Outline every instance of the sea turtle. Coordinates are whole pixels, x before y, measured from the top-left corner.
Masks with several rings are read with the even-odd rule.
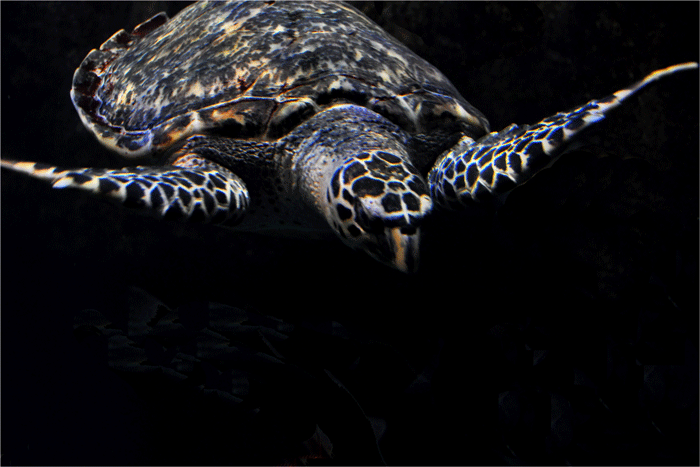
[[[50,181],[55,188],[77,187],[164,218],[207,222],[253,230],[333,230],[346,244],[404,272],[417,270],[421,221],[437,210],[468,209],[476,203],[501,204],[510,191],[559,158],[573,137],[650,82],[678,71],[697,68],[697,63],[684,63],[653,72],[641,81],[610,96],[555,115],[533,125],[513,126],[491,134],[487,119],[468,103],[442,73],[408,49],[355,9],[344,4],[277,2],[200,2],[187,7],[171,20],[162,12],[128,32],[120,30],[86,57],[74,75],[71,97],[83,123],[105,145],[126,158],[147,160],[151,164],[114,170],[89,168],[67,170],[44,164],[3,160],[2,166]]]

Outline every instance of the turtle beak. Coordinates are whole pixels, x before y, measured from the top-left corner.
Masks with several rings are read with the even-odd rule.
[[[390,245],[393,255],[391,265],[397,269],[405,273],[415,273],[418,267],[419,255],[420,232],[417,228],[414,233],[410,234],[403,233],[401,228],[389,228],[387,233],[390,240]]]
[[[390,228],[386,227],[384,231],[384,236],[378,239],[375,249],[367,249],[367,252],[376,259],[404,273],[414,273],[418,270],[420,230],[416,228],[407,233],[405,228],[395,227]]]

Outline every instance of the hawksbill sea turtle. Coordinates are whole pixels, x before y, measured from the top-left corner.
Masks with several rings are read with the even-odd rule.
[[[326,247],[336,254],[320,261],[308,260],[307,264],[328,262],[327,267],[310,273],[294,274],[299,266],[286,259],[287,245],[295,246],[297,242],[285,241],[280,271],[269,268],[258,254],[255,263],[239,263],[227,259],[239,253],[248,235],[236,236],[222,229],[210,228],[207,225],[177,225],[169,222],[158,222],[105,206],[89,197],[81,197],[79,190],[63,190],[58,194],[29,177],[3,170],[3,323],[7,331],[3,350],[11,349],[4,360],[4,374],[14,383],[4,388],[13,402],[4,414],[7,422],[18,429],[5,433],[8,441],[5,459],[18,464],[42,463],[38,455],[46,456],[43,463],[99,464],[111,461],[130,464],[119,456],[128,456],[134,431],[145,430],[142,420],[136,426],[109,417],[114,412],[125,412],[117,401],[130,397],[120,385],[96,372],[94,366],[87,366],[72,351],[73,335],[69,334],[72,315],[83,305],[103,311],[115,295],[103,294],[101,286],[109,289],[121,280],[143,283],[143,276],[175,293],[183,290],[192,295],[207,293],[207,291],[228,286],[232,295],[245,291],[257,306],[265,305],[269,295],[279,295],[280,308],[268,306],[266,312],[275,316],[285,307],[290,295],[269,294],[268,275],[279,280],[283,288],[286,281],[295,292],[309,285],[319,286],[319,279],[349,278],[351,266],[358,279],[355,293],[345,295],[348,301],[359,311],[364,304],[369,311],[363,315],[360,311],[357,321],[375,327],[377,321],[410,310],[409,320],[414,314],[431,310],[428,318],[415,326],[428,329],[410,336],[410,353],[402,352],[400,356],[424,353],[421,344],[437,328],[444,334],[447,333],[445,357],[438,361],[442,384],[433,388],[441,406],[435,407],[431,404],[423,418],[432,422],[421,426],[415,421],[415,400],[389,394],[396,405],[385,405],[395,412],[405,414],[407,423],[402,424],[404,433],[414,429],[414,434],[400,442],[382,446],[386,459],[392,463],[448,463],[445,459],[459,459],[453,463],[477,463],[481,446],[487,446],[496,427],[483,423],[482,411],[491,417],[494,408],[493,398],[477,398],[470,389],[466,395],[460,382],[465,377],[461,363],[469,364],[471,374],[479,374],[472,366],[486,359],[487,363],[500,363],[498,349],[482,344],[477,333],[467,335],[474,344],[465,347],[464,330],[478,328],[480,319],[488,314],[496,321],[491,309],[480,306],[493,301],[494,295],[463,279],[484,273],[476,267],[455,275],[454,268],[443,268],[443,275],[435,274],[436,261],[445,260],[430,251],[434,240],[447,236],[459,240],[458,243],[444,242],[451,252],[474,252],[474,243],[457,237],[465,232],[457,219],[464,217],[461,211],[452,211],[453,215],[435,216],[433,219],[442,222],[444,217],[448,231],[433,228],[432,221],[423,224],[421,275],[408,276],[397,274],[364,258],[362,253],[355,256],[338,242],[337,248],[331,243],[317,249],[314,242],[299,242],[299,253],[316,259]],[[455,74],[448,64],[413,41],[409,46],[444,72],[466,98],[489,116],[493,129],[505,128],[511,122],[536,122],[540,117],[568,107],[569,103],[585,102],[593,97],[603,96],[607,90],[618,89],[650,71],[672,63],[696,59],[695,55],[683,53],[683,42],[660,33],[653,23],[639,20],[643,16],[626,7],[611,19],[621,22],[622,36],[607,38],[611,47],[603,52],[600,42],[589,42],[583,38],[604,36],[606,24],[600,25],[589,17],[576,21],[577,26],[562,34],[575,44],[585,43],[586,48],[574,47],[566,50],[567,40],[560,40],[562,54],[556,62],[549,53],[538,54],[538,48],[506,69],[515,70],[493,83],[486,81],[499,73],[474,62],[472,50],[483,51],[485,42],[492,40],[477,30],[465,31],[461,55],[468,64],[464,72]],[[83,128],[69,98],[70,78],[75,67],[91,47],[100,44],[114,31],[127,24],[135,25],[140,18],[148,18],[152,13],[130,15],[128,5],[117,7],[99,3],[99,7],[81,4],[71,7],[81,12],[75,15],[94,31],[66,28],[65,15],[57,22],[63,32],[57,38],[37,32],[36,26],[27,15],[16,17],[14,31],[27,29],[35,33],[36,42],[24,39],[20,44],[29,43],[32,51],[42,51],[41,43],[58,43],[64,49],[67,43],[78,49],[56,55],[54,59],[43,56],[34,74],[27,73],[24,61],[37,65],[37,54],[16,55],[14,68],[4,67],[3,89],[8,94],[3,96],[4,110],[17,117],[3,119],[5,158],[33,159],[69,167],[97,166],[97,167],[121,167],[110,164],[107,151],[94,143],[93,137]],[[610,157],[595,159],[595,163],[640,163],[633,167],[648,166],[647,159],[677,174],[681,167],[694,167],[688,163],[688,153],[678,140],[692,139],[694,115],[684,117],[683,109],[690,107],[692,114],[697,108],[686,101],[689,97],[692,101],[695,83],[687,90],[687,83],[695,80],[694,73],[684,73],[628,100],[628,104],[612,115],[609,124],[598,125],[589,135],[600,134],[606,145],[614,144],[621,130],[635,143],[648,140],[652,150],[643,153],[638,146],[623,143],[613,150]],[[596,368],[596,358],[600,357],[599,337],[612,327],[604,318],[616,310],[624,312],[629,322],[629,312],[635,304],[642,304],[658,313],[664,322],[672,323],[668,308],[660,306],[654,291],[659,283],[649,284],[640,278],[639,272],[671,265],[669,275],[659,275],[665,283],[674,287],[668,291],[674,302],[681,304],[680,312],[696,310],[696,306],[683,308],[678,287],[682,286],[682,275],[689,272],[682,261],[679,265],[676,250],[683,252],[683,244],[675,240],[679,237],[674,227],[678,224],[664,222],[668,217],[635,218],[628,225],[643,235],[641,249],[620,254],[644,259],[636,263],[636,271],[624,270],[611,278],[619,282],[621,276],[640,284],[630,290],[624,282],[627,301],[618,297],[614,307],[601,307],[598,299],[586,311],[571,306],[581,306],[580,295],[566,296],[566,301],[557,302],[566,305],[566,317],[581,317],[579,323],[586,329],[573,336],[564,329],[554,327],[570,347],[564,349],[580,348],[579,362],[593,362],[590,367]],[[564,458],[572,463],[590,462],[590,459],[608,458],[613,441],[595,429],[585,429],[594,424],[602,430],[610,428],[611,412],[600,406],[597,388],[607,389],[610,398],[602,398],[615,413],[615,406],[609,402],[623,402],[622,407],[634,406],[627,413],[635,415],[634,420],[647,418],[648,411],[636,409],[642,377],[634,372],[617,371],[605,374],[606,363],[603,362],[603,373],[593,378],[593,390],[586,380],[582,389],[578,375],[570,402],[575,413],[582,410],[591,417],[583,420],[584,430],[576,430],[575,426],[570,447],[585,447],[586,451],[571,449],[560,457],[562,451],[546,451],[552,444],[527,441],[544,439],[545,434],[528,432],[529,425],[507,426],[502,439],[522,462],[535,463],[548,458],[548,463],[564,463]],[[511,262],[491,263],[507,273],[511,267],[527,267],[528,276],[523,277],[519,291],[534,291],[529,295],[514,294],[509,302],[502,294],[492,309],[507,308],[522,316],[530,316],[533,303],[554,308],[551,296],[564,297],[567,290],[561,291],[558,286],[566,281],[576,283],[588,293],[591,286],[587,281],[572,280],[571,270],[555,270],[552,274],[562,279],[553,284],[527,266],[528,250],[518,249],[515,256],[501,256]],[[189,435],[188,441],[194,448],[183,461],[182,452],[168,448],[177,447],[175,441],[167,446],[150,447],[159,450],[159,459],[173,459],[171,462],[203,463],[201,453],[219,454],[218,463],[230,463],[239,458],[240,451],[233,451],[232,446],[241,447],[241,439],[228,438],[226,442],[216,446],[202,441],[202,424],[191,424],[187,432],[180,418],[191,401],[174,403],[167,414],[170,417],[160,420],[159,433],[174,433],[173,425]],[[626,423],[615,425],[627,460],[646,458],[654,447],[670,446],[670,449],[660,450],[662,457],[670,452],[675,459],[683,458],[683,452],[676,449],[685,435],[689,438],[693,435],[692,423],[673,422],[669,433],[669,425],[658,424],[665,436],[656,438],[635,436],[639,432]],[[598,172],[578,168],[587,176],[589,183],[609,185],[607,191],[598,198],[597,206],[582,215],[569,204],[550,217],[561,222],[562,214],[568,219],[575,218],[576,225],[598,229],[602,223],[609,223],[609,218],[598,221],[600,210],[616,203],[615,193],[621,185],[619,177],[601,182]],[[512,194],[500,214],[504,216],[514,212],[520,218],[525,197],[553,180],[559,182],[563,171],[580,162],[581,151],[569,155]],[[668,192],[670,177],[675,185],[684,178],[652,171],[650,181],[654,189],[640,194],[640,204],[659,192],[664,193],[669,216],[675,220],[686,211],[675,212],[682,204],[674,202],[673,192]],[[305,307],[321,310],[331,319],[338,319],[338,307],[327,307],[327,293],[314,297],[313,294],[294,294],[293,314],[306,314]],[[635,356],[644,351],[648,359],[650,348],[628,345],[626,339],[619,348],[612,345],[614,370],[620,369],[620,360],[630,362],[631,369],[639,369],[634,366]],[[440,424],[445,420],[465,420],[462,431],[449,430],[471,441],[470,446],[478,448],[464,451],[462,446],[447,445],[453,438],[444,436],[448,424]],[[659,333],[655,322],[642,321],[640,337],[650,339],[654,349],[667,349],[667,334]],[[387,285],[382,284],[388,292],[376,292],[371,304],[360,303],[363,290],[367,290],[367,278],[385,278],[393,289],[386,289]],[[3,14],[18,9],[48,11],[52,14],[40,15],[43,25],[59,12],[50,9],[50,4],[3,4]],[[450,300],[439,303],[441,297],[438,294],[449,289],[467,298],[471,311],[461,313],[452,306]],[[484,368],[503,370],[501,381],[509,381],[524,373],[526,376],[541,370],[540,364],[531,368],[518,367],[518,370],[483,363]],[[676,46],[666,48],[662,54],[629,31],[630,23],[640,30],[644,37],[665,38]],[[514,344],[518,355],[527,363],[528,334],[521,340],[506,333],[504,349],[510,353]],[[539,394],[542,388],[546,390],[558,386],[562,380],[545,378],[553,373],[546,370],[532,379]],[[544,356],[545,367],[554,358],[572,367],[570,354],[553,350]],[[203,234],[201,237],[223,241],[207,242],[200,238],[190,238],[185,245],[173,242],[181,231]],[[496,290],[503,286],[505,277],[487,274],[482,281]],[[475,17],[474,6],[442,5],[452,12],[448,16],[460,16],[453,13],[462,9]],[[598,16],[617,12],[614,6],[590,5]],[[552,88],[550,93],[539,93],[533,83],[532,74]],[[613,219],[613,233],[603,232],[607,240],[618,246],[614,233],[620,230],[620,220]],[[568,241],[570,229],[554,239],[554,236],[542,236],[542,242]],[[355,395],[365,397],[383,383],[383,379],[366,385],[368,390]],[[539,69],[541,56],[542,69],[550,71],[559,66],[565,71],[554,80],[553,75]],[[143,249],[125,250],[122,244],[110,242],[121,239]],[[491,252],[493,244],[478,244],[484,257]],[[93,400],[102,399],[107,410],[97,412]],[[670,399],[658,402],[661,413],[673,413],[662,409],[672,404]],[[532,89],[532,93],[504,92],[499,96],[502,89]],[[117,24],[105,27],[104,15],[119,17],[110,21]],[[598,52],[595,55],[582,54],[598,43]],[[445,278],[453,278],[456,288],[447,288]],[[676,22],[669,23],[677,33],[685,30]],[[3,41],[3,52],[16,43],[8,40]],[[397,423],[389,419],[389,428],[396,435]],[[416,3],[409,6],[423,11],[432,8],[429,4],[419,8]],[[697,279],[689,284],[695,299]],[[693,146],[689,161],[695,161],[697,152]],[[691,213],[690,225],[694,226],[696,220],[695,210]],[[3,38],[12,37],[9,27],[3,31]],[[325,344],[320,354],[333,355]],[[668,235],[659,237],[653,234],[663,229]],[[168,304],[178,300],[170,296],[163,298]],[[52,76],[51,86],[45,86],[48,73]],[[475,225],[475,231],[488,227],[482,223]],[[688,171],[693,181],[697,178],[695,170]],[[543,454],[544,457],[527,457],[528,453]],[[599,407],[594,413],[586,411],[586,407]],[[249,280],[245,285],[235,282],[240,278]],[[461,448],[462,457],[455,457],[456,448]],[[635,158],[621,161],[618,154]],[[150,463],[141,456],[135,463]],[[547,403],[544,416],[549,417],[550,406]],[[521,400],[523,409],[527,408],[528,399]],[[410,306],[396,306],[397,299]],[[152,243],[153,238],[162,238],[162,243]],[[541,103],[549,103],[549,109],[542,109]],[[95,226],[95,217],[105,221]],[[87,33],[99,35],[86,40]],[[651,7],[654,12],[668,7]],[[236,426],[236,420],[230,419],[229,426]],[[438,445],[437,438],[449,441]],[[140,4],[131,9],[147,9]],[[544,4],[544,8],[555,8],[553,4]],[[455,369],[455,377],[450,377],[450,369]],[[116,14],[122,7],[128,13]],[[531,69],[521,65],[533,62]],[[663,369],[657,366],[652,376]],[[247,289],[249,283],[260,287]],[[572,11],[581,12],[582,4]],[[479,289],[479,297],[470,292]],[[601,271],[591,269],[591,276]],[[484,428],[480,434],[473,427]],[[660,146],[664,136],[669,140]],[[579,241],[586,240],[586,235],[581,235]],[[103,461],[88,456],[92,453]],[[50,109],[48,113],[41,113],[41,109]],[[27,122],[41,123],[38,125],[27,125]],[[673,274],[681,274],[681,282]],[[620,384],[624,377],[629,384]],[[202,284],[212,284],[208,290]],[[695,330],[696,326],[681,327]],[[65,68],[54,67],[57,62]],[[657,431],[649,425],[650,433]],[[588,143],[593,139],[580,138]],[[400,284],[409,284],[402,290]],[[532,327],[523,331],[532,333]],[[473,260],[472,254],[464,259]],[[394,3],[384,8],[394,8]],[[628,298],[635,295],[633,303]],[[536,405],[535,413],[541,415]],[[499,62],[497,69],[504,69]],[[386,16],[386,10],[378,21]],[[168,295],[153,291],[156,295]],[[567,431],[557,432],[565,436]],[[253,250],[256,254],[264,249]],[[619,294],[620,287],[613,290]]]
[[[172,19],[161,13],[128,32],[121,30],[88,55],[74,74],[71,98],[82,121],[101,143],[129,160],[148,160],[154,165],[137,165],[114,170],[93,168],[65,169],[41,163],[2,160],[2,166],[51,182],[55,188],[79,188],[163,218],[210,223],[255,230],[332,230],[348,245],[402,271],[411,273],[418,268],[421,225],[426,217],[439,211],[466,210],[478,203],[502,204],[507,194],[559,158],[573,138],[649,83],[682,70],[697,69],[697,63],[689,62],[657,70],[640,81],[609,96],[554,115],[532,125],[513,125],[493,133],[485,116],[465,100],[445,76],[349,5],[321,3],[199,3],[191,5]]]

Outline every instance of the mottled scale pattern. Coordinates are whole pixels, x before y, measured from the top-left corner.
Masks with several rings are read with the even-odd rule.
[[[357,238],[363,231],[373,231],[396,227],[415,230],[423,215],[432,203],[428,195],[428,189],[418,171],[395,155],[381,150],[362,153],[347,161],[335,173],[331,181],[331,188],[328,195],[329,201],[335,207],[338,220],[343,224],[340,231]],[[360,199],[374,208],[371,214],[366,209],[358,208],[357,203]]]
[[[533,125],[518,126],[514,124],[499,132],[491,133],[475,143],[469,136],[462,137],[458,144],[443,154],[430,172],[428,177],[432,198],[438,206],[460,210],[475,203],[486,201],[501,204],[512,189],[525,182],[540,170],[551,165],[565,150],[568,142],[581,131],[593,124],[602,120],[609,111],[617,107],[626,99],[653,81],[678,71],[698,68],[696,63],[686,63],[655,71],[642,80],[603,99],[593,100],[582,106],[567,112],[560,112]]]
[[[177,161],[180,166],[150,167],[131,167],[115,170],[86,168],[70,170],[39,163],[1,160],[2,167],[27,174],[51,182],[54,188],[76,188],[88,191],[116,201],[127,207],[137,209],[164,219],[232,225],[239,223],[249,204],[248,194],[244,183],[235,175],[226,169],[210,162],[197,159],[193,156],[185,156]]]
[[[127,156],[138,156],[169,147],[175,141],[214,127],[224,127],[230,136],[275,139],[328,104],[337,101],[353,102],[375,110],[411,133],[426,134],[438,128],[445,132],[465,131],[476,138],[488,132],[488,121],[463,98],[445,76],[352,7],[340,4],[304,2],[200,2],[189,7],[168,22],[162,14],[139,26],[131,33],[120,31],[87,57],[74,76],[72,99],[83,121],[105,145]]]

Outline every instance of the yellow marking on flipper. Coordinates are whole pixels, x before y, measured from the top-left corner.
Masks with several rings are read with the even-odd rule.
[[[51,183],[53,188],[61,189],[69,187],[82,189],[96,193],[99,193],[99,176],[85,174],[84,171],[90,169],[64,169],[54,166],[48,166],[37,169],[37,163],[33,162],[0,160],[0,166],[21,173],[28,175],[33,178]],[[84,176],[90,179],[79,184],[70,174],[71,173]]]
[[[52,187],[59,189],[71,187],[72,188],[78,188],[96,193],[100,193],[99,188],[99,177],[90,175],[82,174],[76,171],[70,171],[75,172],[83,176],[91,177],[90,179],[82,183],[76,182],[72,177],[68,176],[62,176],[56,180],[52,183]]]
[[[33,162],[16,161],[0,159],[0,166],[4,167],[4,168],[28,175],[34,178],[50,181],[53,181],[59,178],[68,171],[54,166],[48,166],[41,168],[36,167],[37,163]]]

